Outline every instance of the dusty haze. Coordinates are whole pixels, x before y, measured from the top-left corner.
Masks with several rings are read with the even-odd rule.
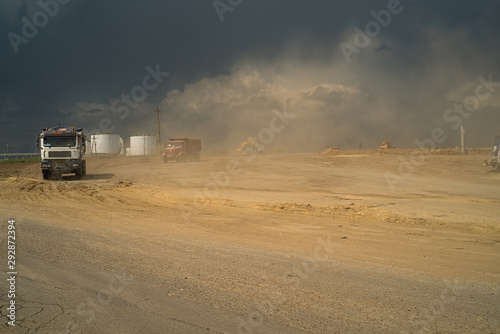
[[[455,50],[463,45],[471,45],[470,37],[465,31],[442,32],[427,29],[421,36],[425,41],[426,51],[410,68],[403,68],[398,58],[407,56],[404,47],[392,44],[388,40],[384,46],[395,52],[380,49],[380,42],[374,41],[349,66],[334,45],[308,45],[308,40],[299,40],[291,43],[278,56],[268,59],[263,55],[246,56],[228,68],[227,73],[201,79],[185,85],[182,89],[169,90],[159,104],[161,112],[161,128],[165,138],[185,135],[203,139],[205,147],[214,150],[237,148],[246,138],[258,136],[262,128],[269,128],[274,109],[287,112],[294,117],[281,132],[274,133],[272,140],[264,134],[266,149],[290,151],[317,151],[328,147],[357,148],[360,141],[367,148],[375,148],[388,138],[398,147],[416,147],[415,141],[430,138],[434,128],[442,128],[448,139],[437,147],[453,147],[460,144],[456,123],[442,120],[446,110],[474,95],[480,76],[500,82],[500,77],[485,70],[495,58],[472,46],[463,50],[467,55],[457,55]],[[114,121],[114,132],[126,137],[134,134],[155,133],[154,104],[145,101],[130,112],[129,118],[119,120],[109,104],[78,103],[68,109],[73,123],[94,125],[88,120],[108,117]],[[449,114],[460,118],[462,124],[466,126],[469,146],[490,146],[498,129],[500,98],[495,89],[500,89],[499,85],[494,83],[493,93],[467,118],[456,113]],[[305,48],[325,57],[319,61],[306,56]],[[479,64],[473,59],[482,59]],[[408,74],[401,76],[403,70]]]

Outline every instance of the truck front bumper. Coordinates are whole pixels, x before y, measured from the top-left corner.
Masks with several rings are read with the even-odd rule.
[[[78,160],[41,160],[41,167],[42,171],[58,172],[63,173],[74,173],[82,168],[82,161]]]

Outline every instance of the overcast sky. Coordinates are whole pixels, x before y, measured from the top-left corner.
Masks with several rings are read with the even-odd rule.
[[[135,134],[156,134],[156,118],[152,110],[160,105],[162,138],[186,135],[202,139],[212,151],[235,148],[248,137],[257,137],[270,150],[319,150],[332,146],[355,148],[360,140],[365,147],[377,147],[387,138],[399,147],[412,147],[433,137],[438,147],[459,145],[459,124],[466,126],[470,146],[492,146],[494,136],[500,134],[500,77],[500,2],[492,0],[458,1],[406,0],[402,1],[266,0],[154,0],[144,1],[44,0],[40,1],[2,0],[0,4],[0,154],[9,146],[11,151],[33,151],[34,140],[42,128],[61,124],[83,127],[87,133],[117,133],[126,138]],[[284,121],[276,122],[276,115],[280,115]]]

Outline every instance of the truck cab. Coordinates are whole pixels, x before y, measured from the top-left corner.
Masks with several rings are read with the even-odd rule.
[[[40,149],[41,155],[41,168],[44,179],[50,179],[54,176],[59,177],[63,174],[74,173],[79,179],[86,175],[86,163],[83,157],[86,150],[86,141],[82,129],[71,127],[55,127],[53,128],[44,128],[37,140],[37,145]]]

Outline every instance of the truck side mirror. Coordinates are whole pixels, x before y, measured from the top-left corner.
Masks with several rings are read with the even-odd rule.
[[[36,147],[39,148],[40,148],[40,139],[39,135],[36,139]]]

